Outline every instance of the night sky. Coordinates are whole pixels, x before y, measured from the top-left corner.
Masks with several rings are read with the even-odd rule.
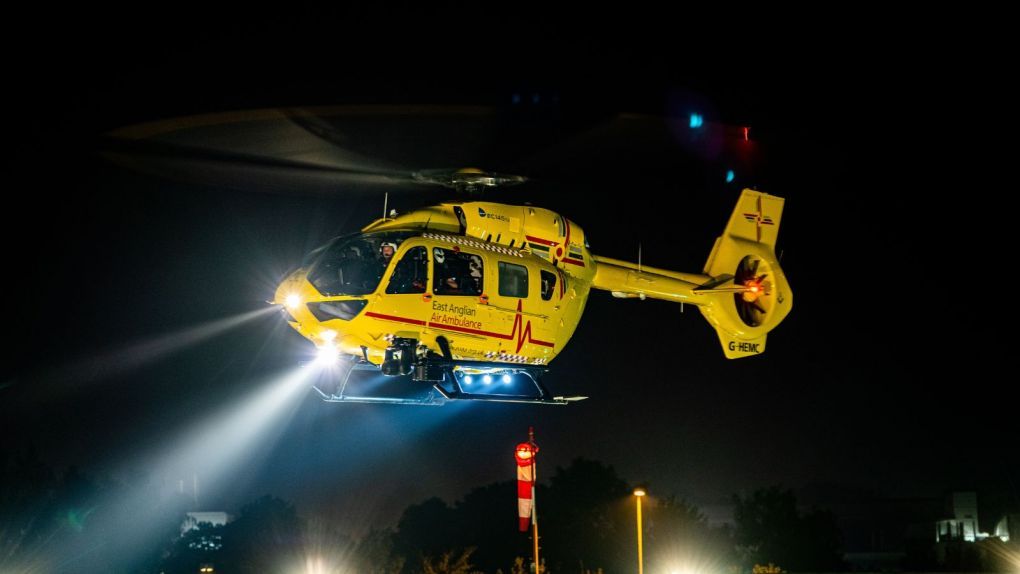
[[[349,532],[393,524],[404,506],[437,495],[451,502],[475,486],[514,478],[511,449],[535,426],[545,473],[582,455],[612,464],[623,478],[710,507],[726,503],[730,494],[776,483],[820,494],[862,489],[893,497],[938,497],[953,488],[1018,505],[1017,413],[1009,367],[1013,346],[998,330],[1013,313],[1003,276],[1011,263],[996,257],[995,211],[1008,208],[984,178],[996,167],[977,161],[994,146],[958,124],[957,91],[971,93],[927,60],[912,61],[908,74],[893,59],[858,54],[813,67],[778,54],[743,56],[712,47],[710,58],[674,45],[615,51],[598,42],[535,44],[466,56],[448,36],[425,53],[386,57],[376,43],[318,37],[287,25],[220,36],[207,29],[182,46],[172,29],[104,30],[94,42],[81,34],[44,64],[21,63],[6,137],[15,148],[3,230],[7,347],[0,365],[0,448],[31,448],[57,469],[75,465],[96,476],[148,476],[171,487],[198,474],[201,508],[230,510],[267,492],[295,502],[304,514],[328,516]],[[364,188],[275,193],[169,179],[123,169],[98,157],[102,133],[126,125],[205,112],[337,104],[483,105],[499,119],[492,123],[422,121],[402,133],[400,122],[385,117],[349,125],[348,149],[415,168],[472,166],[525,173],[537,181],[489,198],[553,208],[585,228],[596,254],[634,261],[640,242],[646,265],[699,272],[743,185],[788,198],[778,248],[797,301],[791,314],[769,337],[765,356],[733,362],[724,359],[715,335],[696,310],[656,301],[621,301],[594,291],[580,326],[546,380],[556,393],[591,397],[566,408],[472,403],[425,408],[325,404],[310,392],[241,454],[208,452],[200,463],[165,464],[208,421],[225,420],[269,378],[294,368],[312,346],[272,313],[207,338],[209,323],[264,308],[275,282],[313,247],[370,222],[382,209],[382,193]],[[732,167],[683,131],[692,110],[714,123],[750,127],[757,153],[755,165]],[[440,190],[393,191],[390,205],[401,211],[449,199]],[[278,51],[283,38],[301,41]]]

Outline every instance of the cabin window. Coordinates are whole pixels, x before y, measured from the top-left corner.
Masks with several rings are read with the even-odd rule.
[[[523,298],[528,297],[528,272],[526,267],[501,261],[498,263],[499,277],[499,283],[498,292],[500,296]]]
[[[386,294],[418,294],[425,293],[427,285],[428,262],[427,249],[420,246],[409,249],[395,267],[386,290]]]
[[[482,294],[483,282],[483,261],[480,255],[436,247],[433,250],[434,273],[433,284],[433,292],[437,295],[470,295],[477,296]]]
[[[547,301],[551,299],[555,289],[557,278],[556,274],[543,270],[541,272],[541,296],[542,300]]]

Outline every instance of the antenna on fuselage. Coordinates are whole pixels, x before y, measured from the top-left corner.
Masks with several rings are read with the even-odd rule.
[[[384,195],[384,206],[382,219],[383,217],[384,221],[387,217],[388,209],[388,193],[387,191]]]
[[[637,269],[640,274],[642,267],[642,245],[639,241],[639,245],[637,261]]]

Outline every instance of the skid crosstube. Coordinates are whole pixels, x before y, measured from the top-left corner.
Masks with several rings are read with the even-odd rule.
[[[515,363],[506,363],[449,359],[437,357],[430,357],[423,362],[429,369],[442,369],[442,380],[433,382],[432,389],[427,395],[417,398],[382,396],[348,395],[346,389],[351,373],[356,370],[380,370],[379,366],[364,361],[352,362],[345,375],[336,393],[327,393],[317,387],[314,388],[325,402],[338,402],[427,406],[441,406],[447,402],[458,400],[526,404],[565,405],[588,398],[581,396],[553,396],[546,386],[541,382],[541,376],[549,370],[543,366],[532,366]],[[456,368],[485,372],[502,372],[526,375],[533,384],[536,392],[532,394],[476,393],[465,391],[455,372]]]

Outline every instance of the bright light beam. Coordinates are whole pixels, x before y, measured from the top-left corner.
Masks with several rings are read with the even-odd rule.
[[[272,306],[213,321],[138,343],[128,345],[121,348],[99,352],[88,358],[82,359],[67,365],[40,372],[38,376],[43,382],[52,383],[72,381],[77,383],[94,382],[111,378],[165,358],[186,348],[194,346],[255,320],[278,312],[278,307]]]
[[[270,379],[255,392],[211,414],[189,432],[168,438],[159,451],[140,461],[134,461],[121,474],[129,474],[141,467],[155,482],[198,474],[203,480],[203,492],[215,493],[231,486],[241,471],[251,472],[258,460],[269,453],[309,389],[311,377],[319,371],[319,365],[312,363]],[[117,509],[114,518],[115,530],[103,533],[104,540],[116,540],[119,555],[126,560],[138,559],[157,545],[163,525],[159,519],[150,488],[140,488],[128,496],[105,501],[102,506]],[[59,556],[59,549],[48,549],[53,555],[51,559],[60,560],[73,570],[77,556]]]
[[[268,382],[262,390],[210,416],[186,436],[174,441],[172,447],[157,457],[149,468],[157,469],[152,473],[156,476],[189,476],[196,468],[210,487],[258,450],[266,450],[283,430],[300,401],[308,393],[310,378],[321,368],[316,363],[310,363]]]

